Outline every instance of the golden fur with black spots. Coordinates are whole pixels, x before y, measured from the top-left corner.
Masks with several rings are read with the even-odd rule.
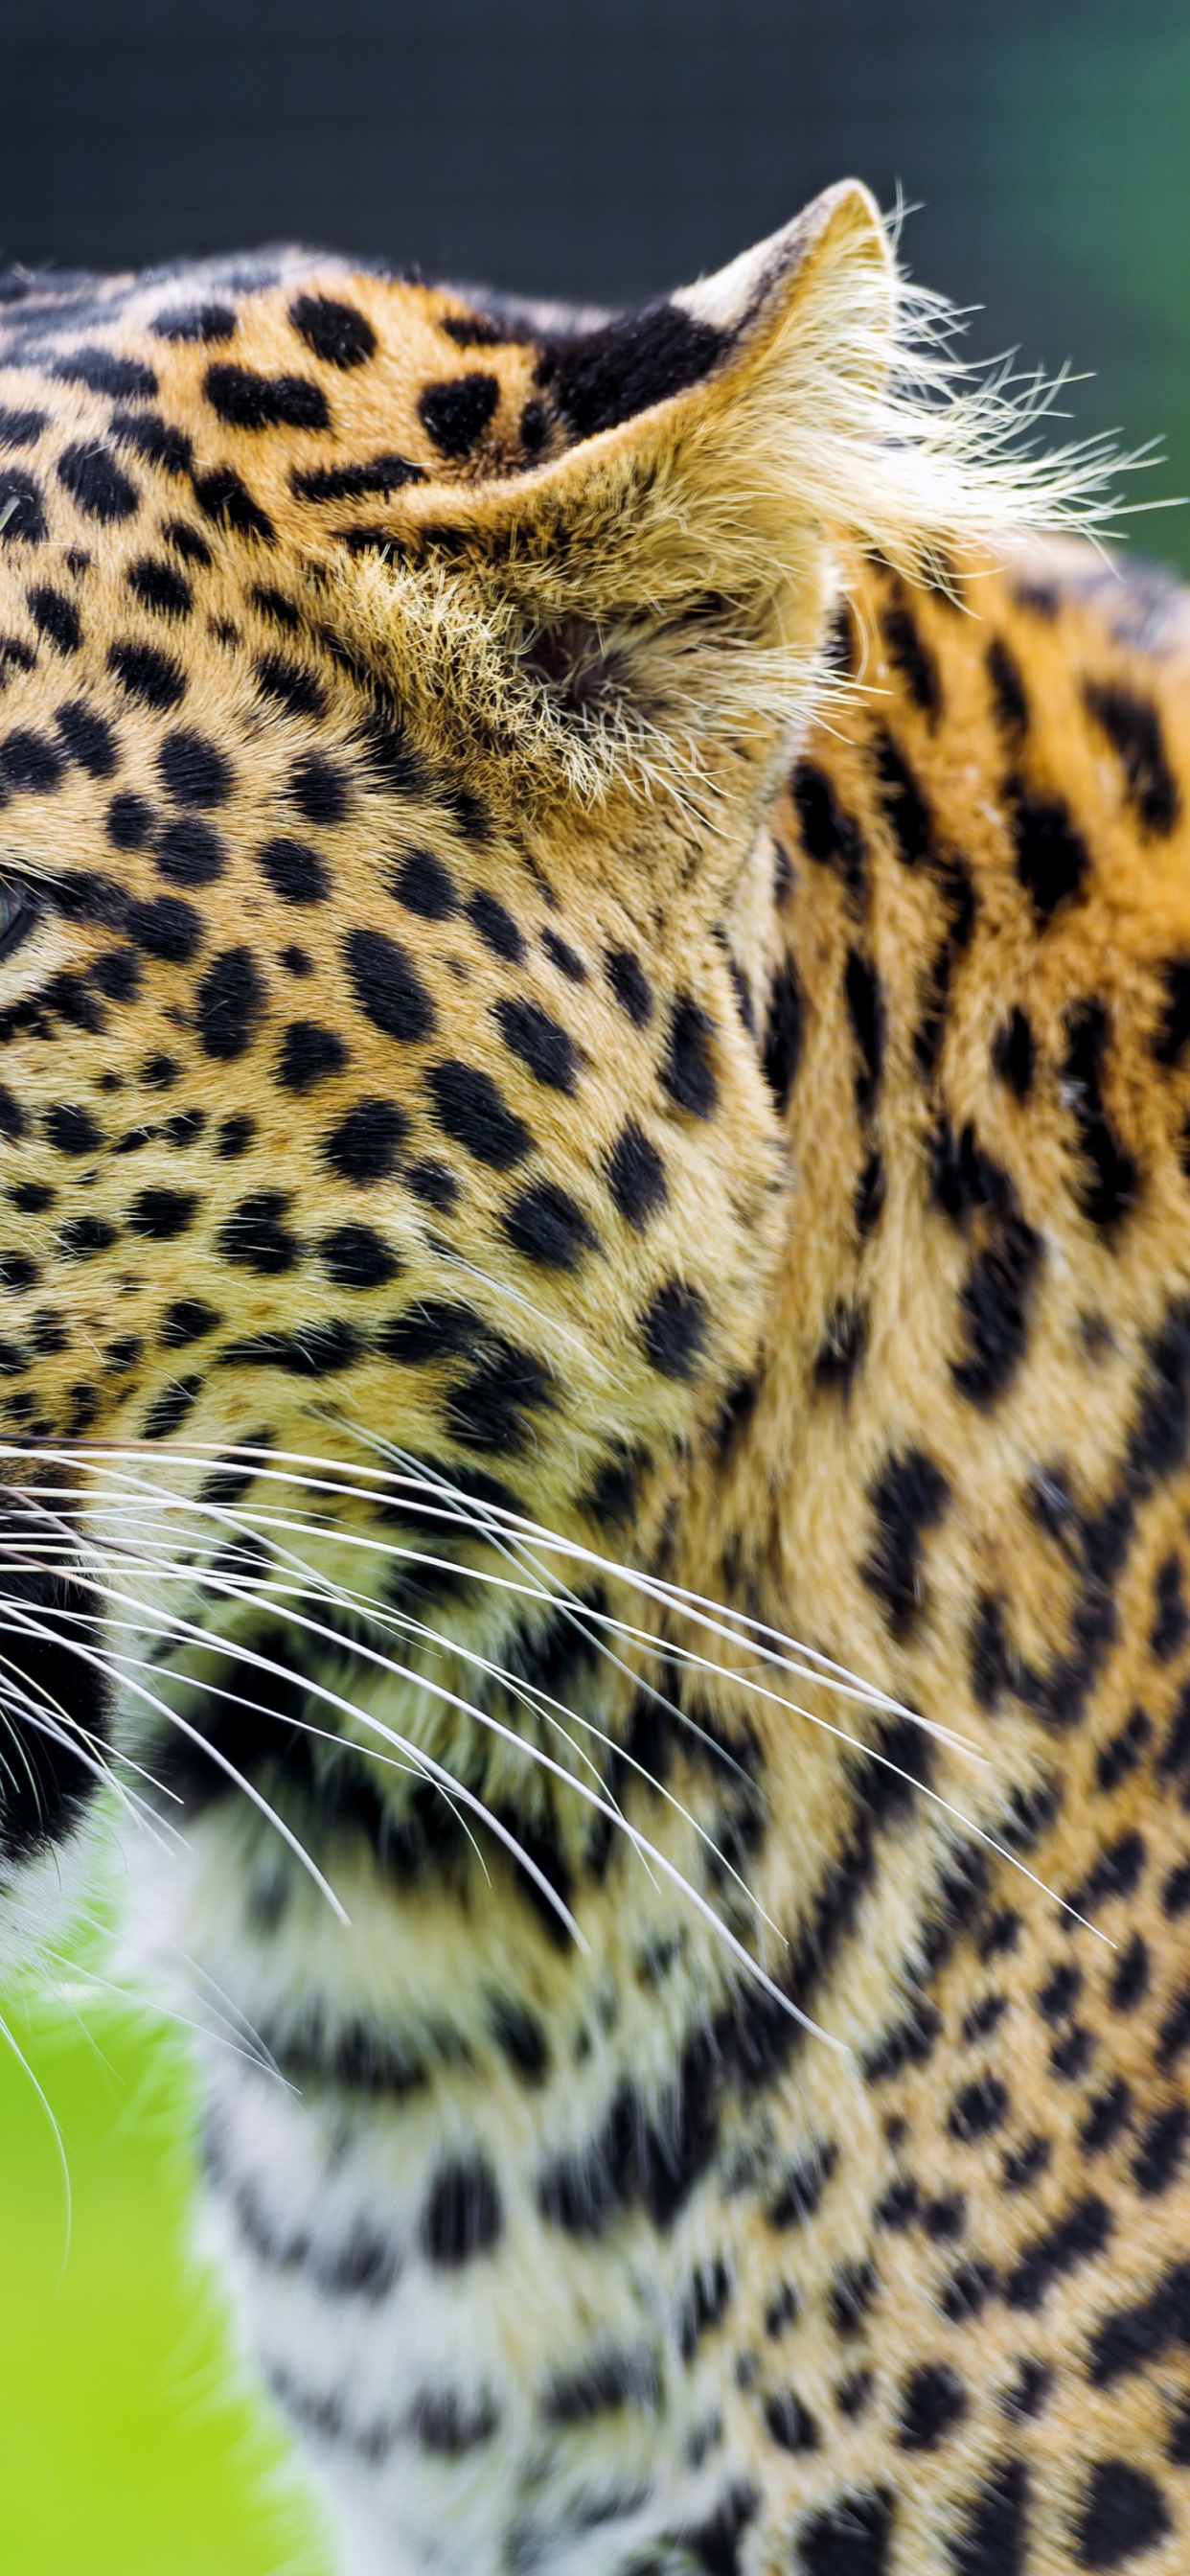
[[[345,2567],[381,2576],[1039,2576],[1122,2567],[1178,2576],[1190,2551],[1190,1602],[1190,629],[1179,592],[1066,536],[1102,460],[1020,463],[1008,398],[947,383],[929,302],[906,303],[870,200],[845,186],[723,275],[628,320],[570,322],[301,255],[126,279],[8,280],[0,336],[0,1428],[4,1440],[3,1955],[50,1938],[106,1837],[121,1836],[141,1971],[231,1999],[248,2055],[206,2046],[208,2213],[255,2356],[335,2509]]]

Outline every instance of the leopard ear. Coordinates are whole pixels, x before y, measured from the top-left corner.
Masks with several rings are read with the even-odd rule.
[[[763,797],[816,686],[829,602],[849,548],[877,549],[910,575],[1002,518],[1022,482],[984,472],[987,414],[976,395],[948,399],[930,299],[907,299],[876,204],[860,184],[847,181],[818,198],[796,221],[715,276],[642,313],[544,344],[538,373],[567,449],[527,473],[469,486],[410,485],[394,501],[391,558],[346,576],[356,642],[439,757],[465,766],[471,784],[520,805],[665,787],[688,803],[691,777],[706,781],[711,803]],[[909,373],[905,345],[923,315],[936,334]]]
[[[358,561],[347,576],[357,641],[422,734],[496,793],[501,769],[517,796],[601,795],[635,769],[686,780],[730,740],[749,769],[773,764],[808,694],[833,577],[832,541],[855,516],[849,505],[885,373],[896,308],[895,270],[877,208],[863,187],[849,182],[820,197],[796,221],[715,276],[654,307],[583,334],[546,340],[539,367],[543,397],[570,446],[530,472],[482,484],[406,487],[394,506],[389,560]]]
[[[472,507],[509,569],[542,602],[599,616],[648,603],[661,614],[713,592],[729,598],[801,587],[829,518],[840,530],[853,520],[855,502],[839,485],[836,509],[825,510],[828,451],[843,425],[870,438],[895,326],[898,279],[876,204],[861,185],[850,181],[825,193],[788,226],[717,274],[653,307],[546,350],[541,373],[563,425],[580,443],[520,483],[476,492]]]

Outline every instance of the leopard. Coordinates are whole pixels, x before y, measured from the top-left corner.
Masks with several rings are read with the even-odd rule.
[[[1190,615],[1177,582],[1105,543],[1101,450],[1045,446],[1046,393],[964,366],[865,187],[847,180],[720,273],[628,314],[552,307],[293,248],[110,277],[12,271],[0,287],[0,1699],[0,1962],[36,1978],[98,1887],[117,1887],[127,1974],[189,2024],[201,2098],[202,2231],[265,2399],[288,2427],[352,2576],[1184,2576],[1190,2550]]]

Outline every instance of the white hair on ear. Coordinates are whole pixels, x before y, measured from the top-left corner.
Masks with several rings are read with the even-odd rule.
[[[740,430],[764,454],[768,471],[800,515],[810,509],[831,532],[878,551],[911,578],[946,576],[945,551],[999,546],[1024,534],[1100,531],[1111,515],[1110,475],[1125,462],[1103,436],[1048,449],[1039,442],[1067,378],[1015,373],[1011,357],[985,366],[964,358],[957,346],[964,319],[945,297],[906,278],[896,259],[897,217],[887,224],[864,186],[848,180],[826,192],[786,228],[673,300],[691,315],[758,341],[764,359],[742,400]]]

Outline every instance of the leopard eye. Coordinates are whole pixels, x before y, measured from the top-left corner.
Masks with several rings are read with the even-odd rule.
[[[18,949],[32,928],[37,916],[37,906],[29,888],[11,880],[0,880],[0,963]]]

